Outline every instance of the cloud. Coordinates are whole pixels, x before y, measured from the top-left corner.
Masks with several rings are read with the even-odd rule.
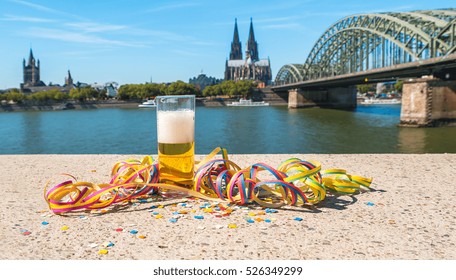
[[[5,15],[3,16],[5,17],[0,20],[7,21],[24,22],[41,23],[45,23],[56,22],[56,20],[48,19],[44,18],[32,17],[23,16],[9,15]]]
[[[159,12],[159,11],[170,10],[180,9],[190,7],[197,6],[201,5],[198,3],[177,3],[173,4],[170,4],[157,7],[149,9],[144,12],[148,13]]]
[[[97,36],[78,33],[74,33],[64,30],[44,28],[32,28],[24,35],[35,37],[55,40],[67,42],[87,44],[94,44],[108,46],[116,46],[139,47],[143,47],[147,46],[143,43],[139,43],[117,40],[107,39]]]
[[[88,33],[95,33],[102,32],[115,31],[124,30],[128,28],[127,26],[123,25],[102,24],[97,23],[93,22],[79,22],[75,23],[66,23],[65,26],[71,27],[83,32]]]
[[[27,1],[19,0],[8,0],[11,2],[16,3],[21,5],[26,6],[39,11],[46,12],[54,14],[62,15],[68,17],[77,18],[81,18],[81,17],[62,11],[51,8],[46,6],[33,3]]]
[[[45,6],[29,2],[21,0],[10,0],[10,2],[12,2],[20,4],[25,6],[30,7],[37,10],[42,11],[54,13],[63,13],[59,11]]]

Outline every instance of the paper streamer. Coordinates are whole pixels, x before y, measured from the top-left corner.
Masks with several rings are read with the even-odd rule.
[[[215,149],[202,161],[196,165],[193,184],[190,188],[168,183],[160,183],[158,164],[149,156],[144,157],[142,161],[132,159],[116,163],[112,169],[110,182],[105,184],[96,184],[88,182],[78,182],[74,176],[66,174],[71,179],[51,187],[49,180],[44,189],[44,196],[49,206],[50,210],[57,214],[76,211],[87,211],[105,208],[111,206],[122,205],[137,199],[155,195],[160,195],[167,197],[173,194],[180,196],[192,196],[212,201],[227,202],[243,205],[255,202],[263,207],[278,208],[286,205],[301,206],[307,204],[316,204],[324,200],[328,191],[338,194],[351,194],[359,192],[361,188],[369,188],[373,179],[348,174],[342,169],[321,170],[321,163],[314,161],[306,161],[296,158],[287,159],[276,169],[264,163],[256,163],[243,169],[229,159],[226,149],[220,147]],[[220,153],[223,158],[214,158]]]

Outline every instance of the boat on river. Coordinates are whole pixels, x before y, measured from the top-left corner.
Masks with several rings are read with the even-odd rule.
[[[360,102],[361,105],[392,105],[401,104],[401,100],[395,98],[391,99],[373,98],[369,98],[371,99],[366,99]]]
[[[267,103],[263,101],[253,101],[249,99],[245,99],[241,98],[238,102],[232,102],[231,104],[227,104],[227,106],[269,106],[269,103]]]
[[[154,108],[156,107],[156,103],[155,100],[147,100],[145,101],[141,104],[138,105],[139,108]]]

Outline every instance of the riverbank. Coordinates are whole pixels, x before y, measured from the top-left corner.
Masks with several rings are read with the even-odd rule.
[[[336,259],[349,260],[358,259],[381,260],[415,259],[426,260],[456,260],[456,214],[453,210],[456,198],[452,175],[456,167],[456,154],[362,154],[260,154],[256,155],[233,155],[229,157],[242,167],[246,167],[256,162],[264,162],[274,166],[291,157],[321,161],[323,169],[344,168],[350,173],[374,178],[372,185],[373,190],[352,196],[330,196],[323,202],[314,207],[285,207],[272,214],[252,204],[249,208],[238,208],[227,216],[218,217],[201,208],[206,201],[187,201],[185,205],[176,203],[183,201],[167,199],[163,201],[139,203],[118,211],[99,215],[86,213],[66,217],[51,214],[43,197],[43,187],[50,178],[59,178],[56,182],[62,182],[65,178],[55,174],[70,173],[80,180],[98,183],[107,182],[112,167],[116,161],[139,156],[127,155],[1,155],[3,202],[0,207],[0,218],[1,234],[0,259],[7,260],[17,259],[88,260],[100,259],[121,260],[145,259],[176,260],[201,260],[212,259],[235,260],[279,260]],[[186,210],[176,222],[171,221],[175,211]]]
[[[136,101],[107,100],[106,100],[100,101],[87,101],[83,102],[75,101],[53,102],[33,103],[9,104],[0,104],[0,112],[31,111],[44,111],[67,110],[74,109],[78,110],[83,109],[115,108],[137,108],[140,102]]]
[[[13,103],[13,104],[5,102],[0,103],[0,112],[32,111],[48,111],[76,109],[76,110],[87,109],[114,108],[137,108],[141,101],[137,100],[129,101],[110,99],[111,100],[88,101],[83,101],[85,102],[71,100],[67,101],[58,101],[60,102],[48,101],[39,103],[35,102]],[[283,94],[278,94],[271,92],[273,91],[267,92],[259,91],[254,94],[254,99],[264,101],[268,103],[272,106],[287,106],[287,96]],[[200,97],[196,99],[196,106],[215,107],[223,107],[235,101],[239,101],[239,98],[235,98],[223,97],[219,98],[213,97]]]

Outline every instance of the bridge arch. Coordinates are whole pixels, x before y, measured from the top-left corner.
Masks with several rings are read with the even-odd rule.
[[[281,68],[277,74],[276,79],[280,80],[283,83],[292,83],[300,81],[304,80],[303,79],[303,70],[304,66],[301,64],[288,64],[281,67]]]
[[[445,10],[430,10],[396,13],[359,14],[346,17],[340,20],[328,28],[320,37],[311,50],[304,64],[287,64],[280,69],[275,80],[276,84],[284,84],[312,79],[328,77],[379,68],[447,55],[456,51],[456,9],[447,9]],[[301,73],[295,73],[297,68]]]

